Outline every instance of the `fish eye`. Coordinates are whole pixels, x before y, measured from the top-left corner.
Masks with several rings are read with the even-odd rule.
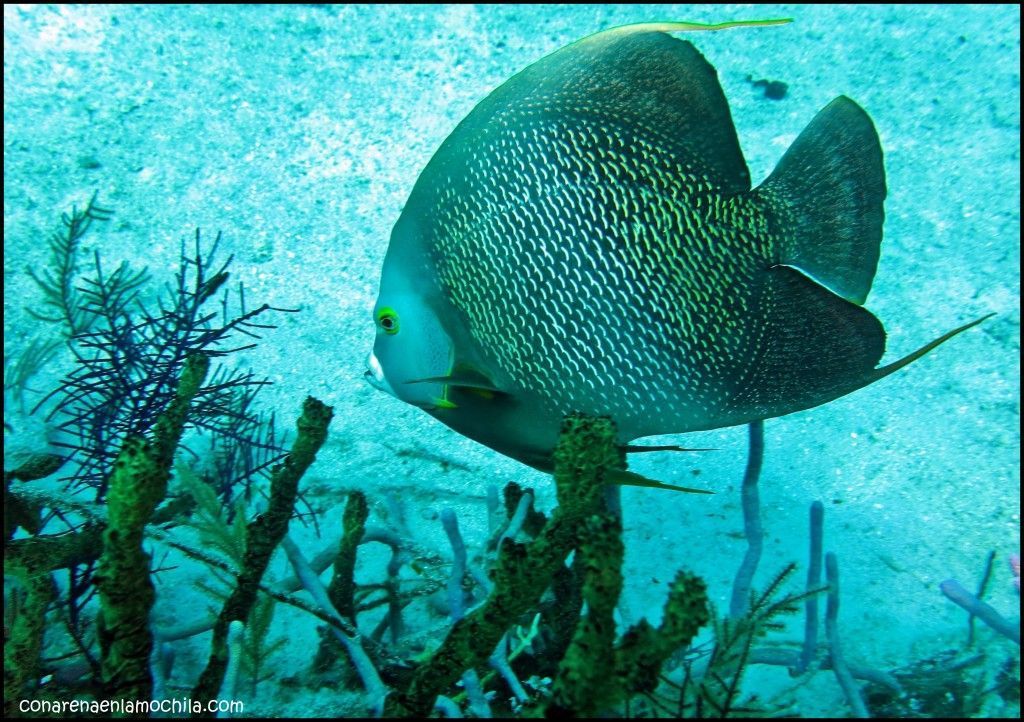
[[[376,315],[376,319],[377,323],[384,332],[390,335],[396,334],[399,329],[399,324],[398,315],[391,307],[384,307],[379,310]]]

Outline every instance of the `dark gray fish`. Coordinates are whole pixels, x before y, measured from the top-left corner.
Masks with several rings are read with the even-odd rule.
[[[612,417],[624,446],[639,437],[736,425],[817,406],[879,380],[979,321],[955,329],[908,356],[879,368],[886,337],[881,323],[863,307],[878,264],[886,190],[881,147],[871,119],[854,101],[840,96],[818,113],[763,184],[754,190],[716,72],[692,44],[660,32],[671,25],[640,25],[601,32],[561,49],[519,73],[482,101],[454,130],[424,169],[391,236],[375,312],[377,335],[368,373],[375,385],[428,412],[460,433],[531,465],[547,469],[562,416],[573,411]]]

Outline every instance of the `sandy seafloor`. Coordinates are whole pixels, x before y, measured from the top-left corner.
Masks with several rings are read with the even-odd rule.
[[[951,576],[973,589],[990,549],[998,556],[986,600],[1009,617],[1018,617],[1019,604],[1005,560],[1020,548],[1019,409],[1020,7],[575,6],[413,7],[6,6],[4,18],[4,358],[48,330],[24,313],[40,296],[24,270],[47,262],[46,239],[63,211],[94,193],[117,214],[87,237],[87,259],[98,248],[106,261],[148,265],[156,280],[169,279],[182,237],[220,230],[250,301],[302,309],[267,334],[258,349],[235,358],[276,382],[259,397],[287,429],[308,393],[335,407],[330,440],[303,483],[324,527],[336,525],[348,489],[365,490],[378,517],[386,493],[399,497],[421,541],[446,550],[436,512],[451,505],[471,546],[483,537],[485,485],[513,480],[533,488],[545,510],[555,502],[549,478],[454,433],[422,412],[374,390],[361,379],[373,334],[371,313],[389,233],[420,171],[445,137],[479,100],[514,72],[575,39],[610,26],[653,19],[722,20],[791,15],[792,25],[687,35],[718,70],[755,185],[762,180],[817,110],[842,93],[868,110],[883,141],[889,193],[881,260],[868,304],[890,334],[886,359],[896,359],[958,324],[991,312],[997,316],[888,379],[824,406],[766,422],[767,449],[761,487],[766,544],[757,582],[763,584],[790,559],[805,569],[808,504],[818,498],[826,504],[826,549],[838,553],[842,578],[841,632],[848,659],[888,670],[964,644],[966,615],[942,596],[937,585]],[[684,565],[706,578],[714,604],[724,610],[743,548],[738,490],[745,458],[746,430],[733,428],[682,437],[684,444],[719,448],[700,455],[647,454],[632,467],[650,477],[715,490],[708,498],[632,488],[623,491],[626,545],[624,618],[658,617],[673,571]],[[314,624],[305,616],[280,607],[273,636],[287,638],[246,712],[269,715],[355,714],[358,695],[282,686],[281,679],[304,672],[315,644]],[[185,622],[209,603],[192,585],[203,569],[179,558],[180,569],[160,577],[156,619]],[[834,678],[827,671],[787,697],[803,715],[849,713]],[[181,645],[172,683],[190,686],[209,649],[206,635]],[[746,689],[768,699],[793,683],[782,669],[755,669]],[[977,644],[994,666],[1015,651],[1013,645],[981,627]],[[787,96],[771,101],[746,76],[787,82]],[[68,365],[55,362],[33,380],[32,388],[49,389]],[[309,551],[321,548],[311,528],[292,522],[292,533]],[[30,446],[40,438],[24,431],[5,438],[7,448]],[[797,639],[803,620],[796,616],[778,639]],[[287,574],[282,553],[267,573],[276,579]],[[985,714],[1008,713],[991,699]],[[455,462],[444,469],[429,453]]]

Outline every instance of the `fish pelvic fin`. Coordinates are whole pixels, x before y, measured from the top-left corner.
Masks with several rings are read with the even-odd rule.
[[[713,494],[713,491],[669,484],[653,480],[636,473],[619,469],[610,469],[607,473],[606,478],[608,482],[626,486],[633,486],[647,488],[651,488],[696,494]]]
[[[753,193],[766,204],[776,239],[776,262],[793,266],[847,301],[863,306],[870,289],[878,263],[884,216],[883,203],[887,193],[881,146],[872,120],[859,104],[841,95],[820,111],[786,152],[771,175]]]
[[[677,445],[662,445],[652,446],[627,444],[621,447],[622,451],[627,454],[634,453],[643,453],[669,451],[676,452],[689,452],[712,451],[717,451],[717,448],[702,448],[684,447]]]

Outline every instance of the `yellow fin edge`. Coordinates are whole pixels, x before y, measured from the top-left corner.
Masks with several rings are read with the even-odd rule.
[[[783,25],[793,22],[793,18],[778,18],[774,19],[725,21],[720,23],[707,23],[676,21],[664,21],[630,24],[617,27],[612,30],[621,30],[651,32],[678,32],[717,31],[740,27],[763,27]]]

